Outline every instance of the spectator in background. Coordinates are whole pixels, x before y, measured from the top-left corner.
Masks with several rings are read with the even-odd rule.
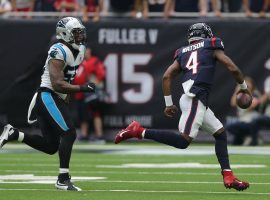
[[[247,109],[242,109],[237,106],[236,101],[236,92],[240,90],[237,87],[231,99],[231,106],[237,109],[237,112],[238,120],[235,122],[226,125],[227,130],[234,136],[233,144],[236,145],[242,145],[240,144],[246,145],[250,145],[252,141],[252,135],[251,131],[252,125],[252,121],[258,117],[259,113],[258,108],[260,103],[259,99],[260,95],[259,91],[256,88],[254,81],[249,77],[245,77],[246,82],[253,96],[253,101],[251,106]]]
[[[149,14],[149,12],[162,12],[164,13],[164,17],[166,17],[169,15],[164,11],[166,11],[165,9],[166,5],[168,6],[170,0],[143,0],[143,16],[144,18],[148,18]]]
[[[203,16],[207,16],[207,15],[209,8],[209,0],[200,0],[199,5],[200,3],[200,15]],[[220,4],[220,1],[218,0],[211,0],[210,3],[211,3],[211,7],[213,11],[217,17],[221,17],[221,15],[220,6],[217,4]]]
[[[13,11],[22,12],[32,12],[34,8],[35,0],[11,0],[12,6]]]
[[[56,11],[54,4],[56,0],[39,0],[39,4],[38,2],[39,5],[36,5],[36,7],[37,11],[48,12],[52,12]]]
[[[133,11],[134,9],[135,0],[110,0],[110,5],[111,11],[112,11],[119,14],[128,13],[129,11],[129,13]]]
[[[270,4],[270,0],[243,0],[243,5],[245,13],[247,17],[252,17],[252,12],[257,12],[259,13],[259,17],[265,17],[265,13],[268,9]]]
[[[79,6],[76,0],[56,0],[54,4],[54,6],[56,10],[56,11],[61,12],[72,12],[77,11],[79,10]]]
[[[174,0],[174,11],[179,12],[198,12],[199,10],[198,11],[198,6],[199,0]]]
[[[263,113],[265,114],[261,115],[254,120],[253,119],[251,132],[252,134],[252,140],[251,145],[257,145],[261,142],[257,139],[259,139],[259,132],[261,129],[265,129],[270,130],[270,82],[266,80],[265,85],[265,94],[261,96],[260,101],[261,104],[263,108]]]
[[[6,12],[10,12],[12,9],[11,2],[10,4],[9,0],[1,0],[0,3],[0,15],[6,13]]]
[[[89,116],[93,116],[93,121],[96,139],[100,140],[103,136],[103,131],[101,113],[101,105],[104,95],[103,91],[105,75],[105,68],[103,64],[98,57],[92,55],[92,52],[90,48],[87,48],[85,55],[85,59],[78,69],[77,74],[75,77],[74,82],[76,84],[84,84],[90,81],[96,84],[96,93],[91,94],[87,96],[84,95],[84,93],[79,93],[75,94],[75,98],[79,117],[81,133],[81,137],[79,138],[85,139],[89,139],[89,122],[90,118]]]
[[[84,0],[83,13],[83,21],[86,22],[89,20],[88,13],[94,13],[93,21],[96,22],[100,20],[100,13],[102,9],[103,5],[103,0]]]
[[[223,0],[223,6],[226,2],[227,3],[228,11],[231,12],[240,12],[242,8],[242,1],[244,0]]]

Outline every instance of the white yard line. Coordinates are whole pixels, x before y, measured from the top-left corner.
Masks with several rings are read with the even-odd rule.
[[[120,189],[116,190],[84,190],[81,192],[118,192],[141,193],[188,193],[195,194],[193,193],[202,194],[220,194],[229,195],[233,194],[240,195],[270,195],[270,193],[254,192],[245,192],[247,191],[241,192],[217,192],[199,191],[195,191],[189,190],[191,191],[179,190],[172,191],[166,190],[161,191],[159,190],[131,190]],[[54,189],[36,189],[18,188],[0,188],[0,191],[42,191],[59,192],[58,190]]]
[[[73,170],[70,172],[73,174],[122,174],[147,175],[193,175],[198,176],[196,175],[215,176],[221,176],[220,173],[216,172],[209,173],[191,172],[165,172],[167,171],[161,172],[146,172],[142,171],[126,172],[121,170],[117,171],[87,171],[79,170],[81,171]],[[1,170],[0,168],[0,172],[13,173],[31,173],[44,174],[48,174],[50,173],[55,174],[59,172],[56,170],[45,170],[47,171],[41,170]],[[239,172],[241,173],[237,173],[237,175],[256,176],[270,176],[270,173],[243,173]]]
[[[150,184],[223,184],[223,182],[207,181],[158,181],[132,180],[99,180],[91,179],[93,180],[88,180],[89,182],[102,183],[131,183]],[[38,180],[38,176],[36,179],[21,179],[15,180],[17,179],[11,179],[6,181],[2,180],[0,180],[0,184],[31,184],[35,183],[46,184],[50,182],[43,183],[42,181],[46,180],[44,178],[40,181],[37,181]],[[267,182],[263,183],[255,182],[251,182],[250,185],[270,185],[270,183]],[[53,179],[54,182],[55,177],[50,177],[52,178],[47,178],[46,181]],[[76,180],[75,182],[86,181],[84,180]],[[104,177],[97,177],[100,178],[106,178]],[[32,182],[32,181],[36,181],[36,182]]]
[[[99,150],[103,154],[129,155],[175,155],[179,156],[188,155],[214,155],[215,153],[214,149],[214,145],[204,146],[197,146],[195,145],[185,150],[181,150],[165,146],[149,145],[150,146],[144,145],[84,145],[76,144],[74,147],[75,150],[87,151],[89,152]],[[263,147],[249,147],[229,146],[229,150],[230,154],[254,155],[270,155],[270,147],[265,146]],[[14,151],[23,150],[27,150],[23,153],[32,152],[39,152],[31,149],[25,145],[19,144],[8,144],[0,153],[0,154],[11,153]]]

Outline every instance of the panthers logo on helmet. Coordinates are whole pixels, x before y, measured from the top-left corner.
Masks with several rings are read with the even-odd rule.
[[[57,24],[57,27],[61,27],[65,28],[65,26],[70,19],[67,17],[68,18],[64,18],[60,20]]]

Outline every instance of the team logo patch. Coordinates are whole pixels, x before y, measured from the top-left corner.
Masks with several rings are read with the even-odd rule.
[[[56,50],[52,50],[50,53],[50,57],[55,58],[56,58],[56,56],[58,53],[58,51]]]

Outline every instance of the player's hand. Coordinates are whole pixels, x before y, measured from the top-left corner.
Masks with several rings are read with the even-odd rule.
[[[92,93],[90,92],[95,92],[96,87],[94,83],[90,82],[84,85],[80,86],[80,91],[83,92],[89,92]]]
[[[172,118],[178,111],[178,108],[174,105],[170,106],[167,106],[164,111],[165,116]]]

